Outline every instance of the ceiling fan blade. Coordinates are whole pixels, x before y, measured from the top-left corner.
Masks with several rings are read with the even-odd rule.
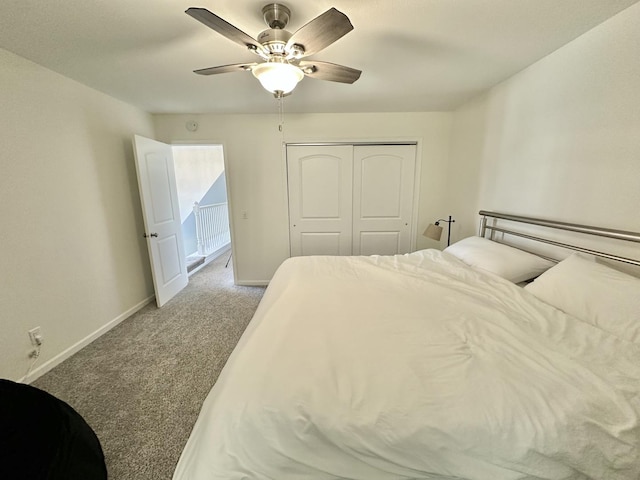
[[[334,8],[332,8],[309,22],[294,33],[287,43],[285,50],[288,52],[293,45],[301,45],[304,49],[304,56],[308,56],[318,52],[336,41],[349,32],[354,28],[346,15]]]
[[[257,65],[257,63],[250,63],[248,64],[237,64],[218,66],[195,70],[194,73],[202,75],[209,75],[225,73],[244,71],[249,71],[253,67]]]
[[[344,66],[326,62],[306,61],[301,61],[298,65],[307,76],[323,80],[351,84],[358,80],[362,72],[359,70]]]
[[[228,22],[204,8],[192,7],[186,10],[185,13],[227,38],[255,52],[264,52],[264,47],[250,36]]]

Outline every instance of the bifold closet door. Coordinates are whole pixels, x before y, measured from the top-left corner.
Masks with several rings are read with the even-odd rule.
[[[369,146],[355,146],[354,151],[353,176],[353,255],[390,255],[409,252],[411,248],[412,218],[413,213],[416,145],[371,145]]]
[[[352,185],[353,145],[340,145],[338,146],[287,146],[287,155],[291,256],[313,255],[352,255]]]

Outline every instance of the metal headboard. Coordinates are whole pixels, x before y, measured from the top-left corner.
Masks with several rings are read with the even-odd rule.
[[[484,238],[488,230],[491,233],[497,232],[516,236],[588,254],[637,266],[640,266],[640,260],[633,259],[586,248],[515,231],[493,225],[488,225],[487,220],[491,218],[524,223],[530,225],[534,225],[552,228],[559,230],[575,232],[620,240],[640,243],[640,233],[583,225],[537,218],[521,216],[482,210],[478,213],[482,216],[479,235]]]

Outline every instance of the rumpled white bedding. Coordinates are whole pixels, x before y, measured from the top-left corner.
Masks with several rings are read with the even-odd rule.
[[[472,269],[450,255],[432,249],[409,254],[385,257],[297,257],[285,261],[272,280],[251,323],[206,400],[174,475],[174,480],[288,479],[466,479],[481,480],[524,479],[640,479],[640,345],[629,343],[556,310],[504,279]]]

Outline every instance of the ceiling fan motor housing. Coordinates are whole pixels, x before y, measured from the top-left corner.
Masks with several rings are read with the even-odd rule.
[[[271,3],[264,6],[262,10],[264,20],[271,29],[284,29],[289,21],[291,12],[286,6],[276,3]]]
[[[265,47],[270,53],[281,54],[285,54],[285,47],[292,34],[286,30],[278,29],[269,29],[260,33],[257,38],[257,41]]]

